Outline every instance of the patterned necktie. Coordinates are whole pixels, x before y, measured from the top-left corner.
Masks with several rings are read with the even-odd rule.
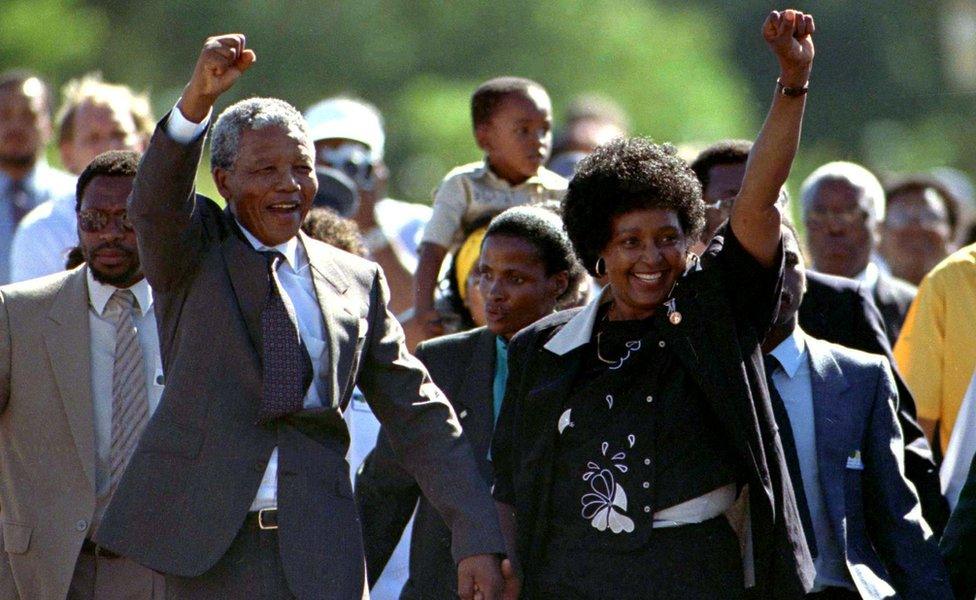
[[[259,414],[259,422],[266,422],[302,410],[304,397],[312,381],[312,364],[305,346],[283,302],[277,268],[284,257],[280,252],[264,251],[268,266],[268,292],[261,316],[263,372],[262,398]]]
[[[780,367],[780,363],[773,355],[765,354],[764,359],[766,378],[775,419],[777,423],[785,456],[785,460],[793,486],[799,514],[810,552],[813,557],[817,557],[817,548],[812,521],[807,500],[794,437],[790,419],[783,400],[773,382],[772,375],[775,370]]]
[[[116,341],[113,377],[112,422],[110,464],[110,490],[115,489],[144,429],[149,417],[149,408],[146,384],[146,375],[144,358],[133,319],[133,313],[137,301],[129,289],[119,289],[114,292],[106,305],[106,309],[114,309],[116,324]]]

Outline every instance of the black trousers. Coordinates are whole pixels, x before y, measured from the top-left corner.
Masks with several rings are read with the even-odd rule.
[[[653,530],[648,545],[638,550],[618,553],[599,550],[550,548],[528,597],[534,600],[556,598],[568,600],[740,600],[745,594],[739,541],[724,515],[699,524]]]
[[[166,575],[166,599],[177,600],[291,600],[295,598],[289,589],[280,559],[277,530],[259,530],[254,517],[249,517],[228,550],[210,570],[199,576],[189,578]]]

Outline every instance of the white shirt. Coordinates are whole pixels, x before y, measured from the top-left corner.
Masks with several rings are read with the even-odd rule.
[[[93,406],[96,462],[96,496],[102,498],[108,490],[110,482],[111,439],[113,394],[112,390],[115,358],[117,307],[106,311],[106,306],[113,293],[119,288],[96,281],[87,269],[91,362],[91,391]],[[145,365],[147,396],[151,415],[158,405],[164,385],[155,315],[152,309],[152,292],[147,280],[143,279],[129,288],[138,302],[138,310],[134,310],[132,315]]]
[[[816,573],[813,591],[819,591],[826,587],[842,587],[854,589],[847,567],[842,548],[838,542],[830,523],[820,479],[816,442],[814,404],[809,355],[806,344],[806,335],[798,325],[790,336],[769,353],[778,360],[780,365],[772,374],[772,380],[785,405],[794,439],[806,498],[814,531],[818,553],[814,560]]]
[[[77,232],[75,205],[75,193],[71,193],[45,202],[35,208],[25,216],[18,226],[12,242],[10,260],[11,282],[17,282],[44,276],[65,270],[66,259],[69,251],[79,244]]]

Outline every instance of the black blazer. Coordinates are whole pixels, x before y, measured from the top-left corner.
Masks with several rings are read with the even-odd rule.
[[[976,459],[971,464],[968,476],[941,540],[941,547],[951,582],[957,598],[970,599],[976,597]]]
[[[356,496],[363,522],[363,535],[370,588],[379,577],[393,552],[410,517],[417,507],[410,548],[409,576],[399,599],[457,600],[457,571],[450,552],[451,533],[444,521],[421,491],[414,478],[402,468],[386,436],[385,428],[381,428],[376,447],[365,460],[356,478]],[[446,395],[458,416],[475,455],[475,460],[487,485],[492,480],[488,454],[493,427],[493,384],[496,360],[496,335],[483,327],[476,329],[423,342],[417,348],[416,355],[427,367],[434,382]]]
[[[917,288],[909,283],[885,273],[881,272],[873,291],[873,299],[884,319],[885,331],[890,345],[894,346],[900,334],[901,329],[910,307],[917,293]]]
[[[801,598],[812,584],[813,567],[796,508],[794,493],[788,475],[766,387],[760,343],[773,320],[780,296],[782,250],[777,269],[760,270],[728,228],[716,235],[702,258],[703,268],[686,274],[674,289],[675,308],[683,315],[678,324],[662,326],[662,337],[703,391],[709,407],[724,426],[749,486],[751,526],[755,575],[755,598]],[[518,333],[509,346],[509,378],[492,448],[495,475],[494,494],[497,501],[514,506],[517,532],[516,548],[523,572],[523,584],[526,598],[546,598],[545,590],[534,589],[535,571],[544,548],[558,420],[563,408],[562,402],[574,384],[587,343],[559,355],[544,347],[577,314],[579,308],[548,317]]]
[[[914,485],[920,498],[924,517],[937,536],[942,532],[949,515],[948,504],[942,495],[937,466],[931,449],[917,421],[914,399],[895,366],[883,319],[868,290],[857,281],[807,270],[807,291],[800,306],[799,325],[811,336],[851,348],[886,356],[894,374],[898,392],[897,407],[898,420],[903,432],[906,476]]]

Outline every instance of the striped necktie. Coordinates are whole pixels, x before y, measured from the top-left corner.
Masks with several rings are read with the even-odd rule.
[[[135,448],[149,417],[149,410],[144,357],[133,319],[133,310],[138,306],[133,293],[127,289],[120,289],[115,291],[105,307],[114,313],[116,328],[115,360],[113,374],[112,422],[110,464],[110,490],[114,491]]]

